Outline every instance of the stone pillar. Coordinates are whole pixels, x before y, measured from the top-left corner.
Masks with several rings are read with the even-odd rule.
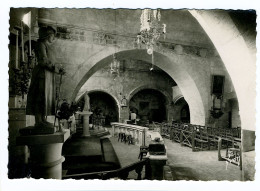
[[[113,124],[112,127],[111,136],[114,137],[115,135],[115,126]]]
[[[35,135],[25,135],[17,137],[16,141],[18,145],[27,145],[29,149],[30,153],[29,163],[31,170],[31,177],[37,179],[41,178],[48,179],[62,179],[62,163],[65,159],[61,155],[63,143],[67,140],[70,135],[70,130],[66,130],[63,132],[57,132],[53,134]]]
[[[28,147],[25,145],[19,145],[19,147],[16,143],[16,139],[19,135],[19,131],[20,129],[25,127],[26,123],[26,119],[25,108],[9,108],[9,120],[8,118],[9,125],[8,129],[9,133],[8,141],[8,152],[9,150],[8,157],[8,176],[10,179],[15,178],[22,178],[26,176],[26,170],[28,162],[28,155],[29,155],[28,151]]]
[[[121,107],[120,112],[120,117],[119,122],[124,123],[124,121],[129,119],[129,107]]]
[[[93,113],[88,111],[82,111],[84,112],[79,112],[80,115],[83,115],[83,133],[82,137],[83,136],[87,137],[90,136],[89,127],[89,116]]]
[[[247,130],[243,129],[242,132],[242,153],[240,159],[240,164],[242,167],[242,169],[243,181],[247,181],[251,180],[251,181],[255,180],[255,142],[256,136],[255,131]]]

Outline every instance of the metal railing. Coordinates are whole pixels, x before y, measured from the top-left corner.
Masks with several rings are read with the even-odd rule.
[[[127,166],[116,170],[106,171],[95,172],[78,174],[65,175],[61,178],[64,179],[100,179],[105,180],[113,178],[116,178],[125,180],[128,178],[129,172],[134,171],[134,169],[137,174],[137,180],[141,180],[142,178],[142,172],[144,165],[145,167],[145,174],[144,179],[151,179],[151,172],[149,159],[146,159],[139,161]]]

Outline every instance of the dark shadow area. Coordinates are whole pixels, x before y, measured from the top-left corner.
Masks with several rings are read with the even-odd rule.
[[[110,141],[107,137],[103,139],[97,136],[87,137],[81,137],[79,133],[75,133],[70,139],[66,141],[63,147],[62,154],[65,158],[63,165],[62,163],[63,175],[68,175],[85,173],[96,172],[115,170],[121,168],[118,158]]]
[[[166,120],[166,109],[165,105],[166,101],[165,96],[160,92],[156,90],[150,89],[145,89],[136,93],[131,99],[129,103],[129,105],[130,111],[136,113],[137,117],[137,119],[140,119],[140,121],[145,121],[149,120],[149,122],[162,122]]]

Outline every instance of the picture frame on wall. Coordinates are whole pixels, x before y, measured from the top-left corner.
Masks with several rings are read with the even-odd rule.
[[[211,94],[218,95],[222,95],[224,91],[224,88],[225,76],[221,75],[212,75],[212,83]]]

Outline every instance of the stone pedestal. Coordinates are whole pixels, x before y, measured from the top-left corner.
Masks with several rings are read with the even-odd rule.
[[[26,135],[17,137],[16,141],[17,145],[27,145],[29,149],[30,153],[29,163],[31,170],[31,177],[37,179],[41,178],[48,179],[62,179],[62,163],[65,159],[61,154],[63,143],[69,138],[70,134],[69,130],[67,130],[63,132],[58,132],[53,134],[37,135]]]
[[[163,172],[164,167],[166,164],[167,159],[161,159],[163,160],[157,159],[151,159],[150,157],[151,173],[151,179],[154,180],[163,180],[164,174],[164,170]]]
[[[8,118],[9,125],[8,129],[9,133],[8,141],[8,152],[9,150],[8,157],[8,178],[12,179],[15,178],[23,178],[27,175],[26,173],[28,162],[28,148],[26,145],[18,146],[16,143],[16,139],[19,135],[19,130],[26,126],[26,119],[25,108],[9,108],[9,120]]]
[[[87,111],[84,111],[77,113],[83,116],[83,134],[82,136],[86,137],[90,136],[89,127],[89,116],[93,113],[91,112]]]

